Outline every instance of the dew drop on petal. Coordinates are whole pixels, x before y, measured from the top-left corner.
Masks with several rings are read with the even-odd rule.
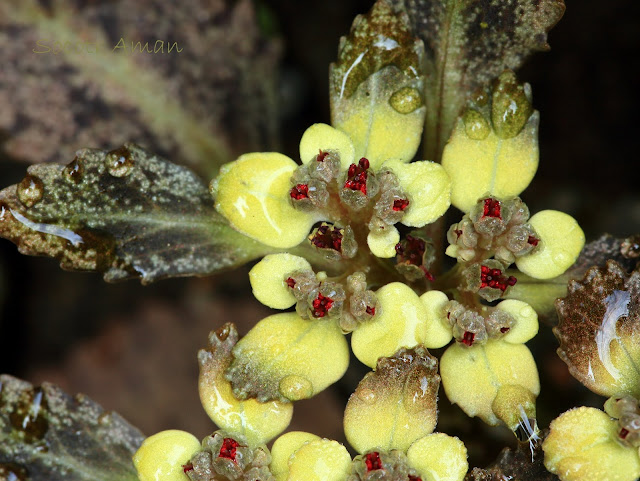
[[[422,106],[422,100],[420,92],[416,89],[412,87],[405,87],[392,94],[389,100],[389,103],[394,110],[401,114],[409,114]]]
[[[27,207],[31,207],[41,200],[44,194],[44,186],[42,180],[34,175],[27,174],[17,186],[17,194],[21,203]]]
[[[123,146],[123,147],[109,152],[105,158],[105,165],[110,175],[119,178],[125,177],[130,174],[134,166],[134,162],[130,150]]]
[[[299,375],[289,375],[280,380],[279,387],[280,393],[289,400],[294,401],[308,398],[313,395],[313,386],[309,380]]]

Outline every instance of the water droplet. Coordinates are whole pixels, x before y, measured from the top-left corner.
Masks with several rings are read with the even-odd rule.
[[[48,428],[48,422],[44,415],[47,409],[47,403],[42,389],[38,387],[26,390],[21,393],[14,410],[10,414],[10,421],[14,429],[24,434],[25,442],[32,443],[43,439]]]
[[[134,166],[134,162],[130,150],[123,146],[121,148],[111,151],[106,155],[105,162],[108,171],[113,177],[121,178],[130,174]]]
[[[360,399],[367,404],[374,404],[376,400],[376,393],[371,389],[358,389],[357,394]]]
[[[82,179],[84,171],[84,166],[81,160],[76,156],[63,170],[63,175],[68,179],[78,184]]]
[[[421,93],[416,89],[412,87],[404,87],[391,95],[389,102],[393,109],[402,114],[409,114],[423,105]]]
[[[25,468],[14,463],[0,463],[0,480],[7,481],[26,481],[28,478],[28,473]]]
[[[475,140],[484,140],[489,134],[491,130],[488,122],[481,113],[473,109],[469,109],[464,113],[463,119],[465,126],[465,131],[468,137]]]
[[[514,73],[511,71],[505,71],[499,78],[493,89],[493,97],[491,119],[497,136],[504,139],[515,137],[523,128],[532,113],[533,108],[525,93],[524,86],[518,83]]]
[[[31,207],[41,200],[44,194],[44,186],[41,179],[28,173],[17,186],[17,194],[20,201],[23,205],[29,208]]]
[[[282,395],[291,401],[295,401],[308,398],[313,395],[313,387],[310,381],[302,376],[294,375],[289,375],[282,379],[279,384],[279,390]]]

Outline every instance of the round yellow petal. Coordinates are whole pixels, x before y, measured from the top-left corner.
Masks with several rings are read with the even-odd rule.
[[[307,260],[301,257],[285,253],[267,255],[250,270],[249,277],[254,296],[263,304],[274,309],[286,309],[294,305],[297,301],[286,284],[285,279],[289,273],[299,270],[311,270],[311,266]]]
[[[538,321],[538,317],[536,312],[530,305],[525,302],[513,299],[509,299],[501,302],[495,307],[512,315],[515,320],[515,324],[502,339],[503,340],[515,344],[527,342],[537,334],[539,328]]]
[[[134,456],[133,460],[140,481],[186,481],[187,479],[181,466],[190,462],[191,457],[201,449],[201,442],[191,434],[180,430],[167,430],[146,438]]]
[[[218,177],[211,183],[211,189],[215,199],[215,207],[238,231],[258,241],[270,246],[280,248],[288,248],[296,246],[306,238],[312,225],[316,220],[311,214],[296,209],[291,205],[289,193],[291,175],[297,167],[296,163],[288,157],[278,153],[253,153],[243,155],[235,161],[223,166]]]
[[[425,292],[420,298],[427,310],[427,320],[425,328],[422,335],[422,344],[431,349],[440,348],[448,344],[451,340],[453,336],[451,327],[446,317],[444,309],[445,304],[449,301],[447,295],[440,291],[434,290]]]
[[[585,243],[585,237],[584,233],[574,218],[562,212],[553,210],[544,210],[532,216],[529,222],[540,238],[540,244],[529,254],[516,259],[516,264],[519,270],[532,277],[539,279],[549,279],[563,274],[577,259]]]
[[[407,456],[410,466],[419,472],[423,481],[462,481],[468,471],[467,450],[463,442],[456,437],[449,436],[443,433],[433,433],[415,441],[407,451]]]
[[[441,165],[431,161],[420,161],[407,164],[397,160],[385,162],[383,169],[389,169],[396,175],[402,188],[408,196],[410,202],[401,221],[405,226],[420,227],[433,222],[443,215],[450,206],[450,197],[451,185],[449,176]]]
[[[345,133],[326,124],[320,123],[316,123],[307,129],[303,135],[300,144],[300,155],[301,161],[305,164],[315,159],[319,151],[334,150],[339,153],[341,164],[343,169],[347,169],[355,160],[354,146],[350,139]]]
[[[325,439],[320,439],[306,443],[295,452],[289,459],[289,474],[286,481],[345,481],[350,474],[351,464],[351,458],[345,447],[336,441]]]
[[[299,431],[293,431],[282,435],[275,441],[271,450],[272,462],[271,460],[270,469],[277,481],[286,481],[289,473],[289,459],[295,452],[305,444],[322,438],[310,433]]]
[[[351,343],[353,352],[360,361],[369,367],[374,368],[379,357],[391,356],[402,347],[409,348],[418,345],[421,341],[427,314],[425,306],[412,289],[403,283],[396,282],[385,285],[376,292],[379,310],[371,321],[361,325],[353,332]]]
[[[369,232],[367,239],[367,243],[371,251],[376,257],[383,258],[391,258],[396,256],[396,252],[395,247],[400,240],[400,236],[399,232],[395,226],[388,226],[380,233]]]

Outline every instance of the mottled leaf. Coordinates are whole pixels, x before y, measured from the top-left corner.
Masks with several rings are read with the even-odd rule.
[[[411,349],[402,348],[394,356],[379,358],[375,371],[367,374],[360,382],[348,401],[344,415],[345,434],[349,442],[358,452],[363,453],[376,448],[388,451],[394,449],[406,451],[413,442],[432,432],[437,422],[437,396],[440,383],[440,377],[437,372],[437,360],[422,345]]]
[[[543,50],[548,50],[547,33],[560,19],[566,9],[562,0],[395,0],[396,4],[401,5],[409,15],[414,32],[424,41],[426,52],[426,72],[427,78],[425,102],[427,109],[425,136],[427,159],[438,160],[457,118],[470,94],[499,75],[505,69],[517,69],[531,52]]]
[[[635,271],[629,275],[616,261],[607,261],[605,268],[592,267],[586,274],[582,280],[569,282],[567,296],[556,302],[560,324],[553,330],[560,343],[558,354],[568,366],[572,375],[590,389],[598,394],[609,396],[625,393],[638,397],[640,393],[640,346],[637,341],[640,334],[640,271]]]
[[[54,385],[45,383],[38,387],[7,375],[0,375],[0,479],[42,481],[137,481],[137,475],[131,459],[145,437],[116,413],[108,412],[85,395],[70,396]]]
[[[137,277],[144,283],[167,277],[211,274],[222,269],[236,266],[265,253],[265,247],[234,231],[214,210],[212,198],[207,188],[193,172],[152,154],[132,143],[110,152],[93,149],[81,149],[67,167],[54,164],[42,164],[31,166],[26,177],[18,184],[0,191],[0,235],[14,242],[22,254],[51,256],[59,259],[64,269],[103,272],[105,280],[113,281]]]
[[[131,140],[185,163],[211,178],[220,165],[244,151],[274,149],[278,131],[275,70],[280,51],[278,42],[266,39],[259,31],[252,2],[248,0],[187,0],[177,3],[154,0],[114,0],[109,2],[24,0],[0,2],[0,105],[0,131],[7,140],[2,147],[10,156],[32,163],[70,158],[79,146],[88,145],[104,148]]]
[[[330,95],[332,124],[350,135],[355,147],[356,158],[366,157],[375,169],[387,159],[412,160],[420,143],[425,113],[423,102],[424,77],[421,72],[424,50],[423,43],[410,32],[407,14],[396,12],[387,0],[378,0],[368,14],[356,16],[349,36],[341,38],[337,62],[330,66]]]
[[[595,266],[600,267],[605,267],[607,260],[613,260],[620,264],[625,270],[630,271],[640,262],[640,234],[626,238],[616,238],[608,234],[604,234],[599,238],[585,245],[577,261],[568,272],[575,278],[581,277],[590,268]]]

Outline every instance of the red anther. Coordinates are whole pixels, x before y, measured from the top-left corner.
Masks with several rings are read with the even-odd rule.
[[[468,346],[472,346],[473,345],[476,334],[472,332],[468,331],[465,331],[463,335],[462,343]]]
[[[501,214],[501,203],[496,199],[490,198],[484,199],[483,217],[492,217],[502,219]]]
[[[311,241],[313,245],[319,248],[329,248],[341,253],[341,246],[343,235],[339,229],[329,225],[321,225],[318,229]]]
[[[423,272],[424,273],[426,278],[431,282],[432,282],[436,279],[435,278],[424,266],[420,266],[420,268]]]
[[[503,333],[505,333],[509,331],[511,329],[508,327],[502,327],[501,329],[500,327],[500,332]]]
[[[373,316],[375,315],[375,307],[366,306],[366,314]]]
[[[183,471],[186,474],[188,472],[193,470],[194,468],[192,464],[191,463],[187,463],[189,464],[182,465]]]
[[[316,157],[316,161],[319,162],[324,162],[325,158],[329,155],[329,153],[325,151],[319,150],[319,152],[317,156]]]
[[[318,297],[312,302],[313,310],[313,316],[317,318],[321,318],[325,316],[334,303],[333,299],[325,296],[318,292]]]
[[[500,269],[490,269],[489,267],[482,265],[481,268],[481,284],[480,288],[484,288],[487,287],[499,289],[503,292],[510,286],[516,285],[517,280],[514,276],[504,277]]]
[[[421,481],[423,480],[419,477],[411,475],[409,475],[408,480],[409,481]]]
[[[464,232],[460,229],[455,229],[454,232],[456,235],[458,239],[462,234]]]
[[[622,428],[619,434],[619,437],[624,440],[628,436],[629,432],[627,429],[623,428]]]
[[[303,199],[308,198],[308,192],[309,188],[307,184],[298,184],[290,190],[290,196],[292,199],[299,200]]]
[[[398,199],[393,201],[393,210],[396,211],[403,211],[407,208],[409,204],[409,200],[407,199]]]
[[[425,252],[426,246],[425,241],[419,238],[414,237],[408,234],[406,238],[406,243],[401,253],[405,260],[412,264],[417,266],[421,266],[423,261],[423,256]]]
[[[353,190],[358,190],[367,195],[366,183],[368,174],[367,170],[370,165],[368,159],[364,158],[359,159],[358,165],[354,164],[351,164],[348,170],[348,176],[343,187]]]
[[[295,287],[296,282],[292,277],[288,277],[285,282],[286,282],[287,286],[292,289]]]
[[[367,468],[367,472],[383,469],[383,465],[378,452],[368,453],[365,457],[365,463]]]
[[[539,241],[539,239],[533,236],[529,236],[527,242],[534,247],[538,245]]]
[[[221,448],[219,452],[218,457],[229,459],[235,463],[236,461],[236,456],[237,448],[240,446],[238,442],[231,438],[224,438]]]

